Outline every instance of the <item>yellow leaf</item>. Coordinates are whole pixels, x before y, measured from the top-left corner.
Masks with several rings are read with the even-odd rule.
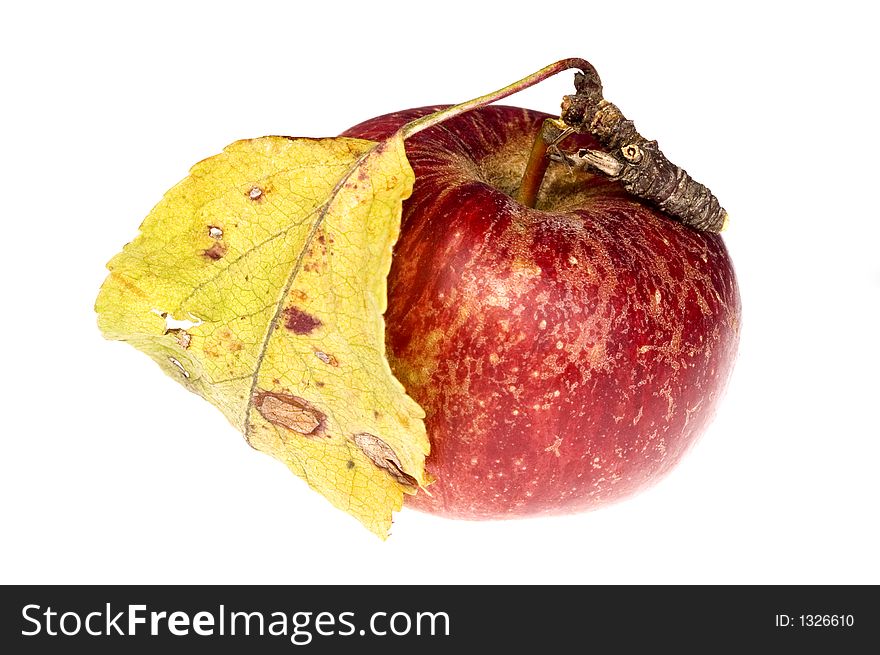
[[[392,512],[401,508],[404,494],[428,483],[423,464],[429,449],[421,410],[391,373],[385,355],[383,314],[386,308],[386,280],[400,223],[401,203],[412,192],[413,176],[399,134],[382,143],[347,138],[305,139],[270,137],[240,141],[193,167],[190,176],[171,189],[143,222],[139,236],[108,263],[110,273],[95,303],[104,337],[126,341],[151,356],[168,374],[221,409],[252,446],[279,459],[332,502],[384,538],[390,528]]]

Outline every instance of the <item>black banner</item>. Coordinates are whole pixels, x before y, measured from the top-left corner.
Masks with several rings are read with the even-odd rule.
[[[719,648],[758,652],[855,652],[855,645],[878,644],[880,611],[876,587],[693,587],[513,586],[507,587],[345,586],[243,587],[90,586],[2,587],[0,647],[7,653],[118,653],[141,647],[164,653],[190,653],[222,644],[257,653],[340,653],[364,647],[390,653],[449,653],[451,648],[488,647],[491,652],[543,653],[565,648],[567,652],[630,652],[647,647],[666,652],[713,652]]]

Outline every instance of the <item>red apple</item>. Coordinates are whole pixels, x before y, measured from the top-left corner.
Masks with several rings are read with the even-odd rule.
[[[615,501],[657,481],[676,464],[708,424],[731,371],[738,341],[741,306],[734,271],[721,237],[687,228],[631,197],[614,182],[552,164],[534,210],[513,200],[535,135],[547,114],[495,105],[463,115],[411,137],[405,146],[416,176],[413,194],[404,204],[402,229],[389,279],[387,343],[392,370],[424,409],[432,450],[427,466],[437,482],[406,501],[412,507],[454,518],[484,519],[582,511]],[[384,139],[406,122],[437,108],[420,108],[379,117],[351,128],[344,135]],[[599,147],[586,136],[563,148]]]

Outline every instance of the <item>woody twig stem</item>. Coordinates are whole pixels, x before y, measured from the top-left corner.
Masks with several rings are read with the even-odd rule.
[[[609,152],[604,152],[584,149],[561,157],[567,164],[598,170],[619,181],[630,194],[647,201],[686,225],[704,231],[719,232],[726,227],[728,219],[727,213],[707,187],[697,182],[683,169],[670,162],[660,150],[656,141],[649,141],[638,133],[632,121],[628,120],[616,106],[603,98],[601,83],[595,71],[575,75],[576,93],[563,98],[561,119],[565,124],[595,137]]]

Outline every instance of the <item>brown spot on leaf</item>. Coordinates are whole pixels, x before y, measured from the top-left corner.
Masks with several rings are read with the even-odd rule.
[[[269,422],[306,436],[323,436],[323,427],[326,416],[303,398],[287,394],[264,391],[259,391],[254,398],[254,405],[262,416]]]
[[[192,338],[190,334],[182,329],[177,328],[166,330],[165,334],[170,334],[174,335],[176,339],[178,344],[181,348],[185,349],[189,348]]]
[[[223,357],[230,353],[235,353],[241,351],[244,347],[243,343],[228,327],[224,326],[208,337],[205,341],[203,347],[205,354],[210,357],[215,358]]]
[[[123,275],[114,271],[115,272],[111,272],[110,277],[112,278],[129,292],[146,299],[149,296],[135,284]]]
[[[322,325],[320,320],[296,307],[289,307],[284,310],[285,327],[296,334],[301,335],[309,334]]]
[[[385,471],[407,491],[413,492],[419,488],[416,479],[404,472],[396,453],[381,439],[369,433],[361,433],[353,436],[352,440],[376,466]]]
[[[319,359],[324,363],[335,367],[339,367],[339,363],[336,357],[332,355],[319,350],[315,350],[315,356]]]
[[[289,295],[290,299],[296,302],[305,302],[308,298],[307,294],[303,291],[299,289],[290,289]]]
[[[203,255],[209,259],[216,261],[222,258],[226,253],[227,249],[226,245],[221,242],[217,241],[210,248],[203,250]]]
[[[328,260],[333,254],[329,249],[328,245],[328,238],[320,231],[312,241],[307,249],[303,260],[302,269],[306,272],[320,272],[327,264]],[[332,243],[332,238],[329,242]]]
[[[238,352],[242,350],[244,346],[243,342],[227,327],[223,327],[218,331],[217,336],[219,340],[221,348],[230,352]]]

